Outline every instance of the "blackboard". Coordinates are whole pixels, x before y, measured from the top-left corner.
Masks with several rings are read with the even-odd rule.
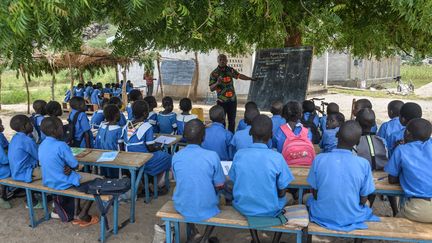
[[[164,85],[191,85],[195,69],[195,62],[192,60],[163,60],[161,64],[161,74]]]
[[[297,48],[265,49],[256,51],[255,62],[252,76],[258,80],[251,83],[249,91],[248,100],[256,102],[258,106],[261,110],[269,110],[272,102],[279,100],[285,103],[291,100],[302,101],[305,99],[307,90],[313,55],[313,47],[301,47]]]

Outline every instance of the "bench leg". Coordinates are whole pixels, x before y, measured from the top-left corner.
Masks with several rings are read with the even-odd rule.
[[[130,222],[133,223],[135,222],[135,210],[136,200],[137,190],[135,180],[136,182],[136,171],[132,170],[130,170],[131,176],[131,201],[130,218]]]
[[[114,199],[113,206],[113,232],[116,236],[118,232],[118,215],[119,203],[119,199],[117,195]]]
[[[42,201],[44,210],[44,214],[45,218],[46,221],[50,219],[50,215],[48,210],[47,197],[45,192],[42,192]]]
[[[303,231],[301,231],[297,233],[296,236],[296,243],[302,243],[303,237]]]
[[[250,228],[250,232],[253,240],[253,243],[260,243],[260,242],[257,230],[251,229]]]
[[[171,235],[171,222],[169,221],[165,221],[165,225],[166,237],[166,243],[170,243],[172,242]]]
[[[144,173],[144,182],[145,198],[145,203],[149,203],[150,201],[149,183],[148,174]]]
[[[34,219],[34,215],[33,202],[32,197],[31,190],[27,189],[25,189],[26,191],[26,195],[28,210],[29,208],[30,225],[32,228],[36,227],[36,223]]]
[[[157,199],[158,197],[158,176],[156,175],[157,176],[153,176],[153,183],[154,189],[153,188],[154,197],[152,198]]]
[[[299,205],[303,204],[303,191],[304,189],[303,188],[299,188],[299,190],[298,195],[299,193],[298,198],[298,203]]]
[[[175,243],[180,243],[180,224],[179,222],[175,222],[174,225],[174,229]]]
[[[107,216],[102,216],[101,214],[100,223],[100,242],[103,242],[101,243],[105,242],[105,217]]]
[[[275,232],[274,235],[272,242],[273,243],[279,243],[282,235],[282,232]]]

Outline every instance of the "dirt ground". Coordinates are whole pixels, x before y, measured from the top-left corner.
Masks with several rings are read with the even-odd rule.
[[[87,228],[82,228],[70,224],[62,223],[54,219],[40,224],[37,228],[33,229],[28,226],[29,222],[28,212],[24,203],[24,198],[15,198],[11,200],[13,208],[8,210],[0,210],[0,238],[4,242],[24,242],[28,243],[37,242],[96,242],[99,234],[99,229],[98,225]],[[149,204],[145,204],[142,198],[138,198],[136,213],[136,223],[127,225],[124,229],[120,230],[118,235],[109,237],[109,242],[143,242],[148,243],[152,242],[154,230],[154,225],[162,222],[154,216],[157,211],[171,196],[163,196]],[[223,242],[249,243],[251,239],[247,230],[235,230],[223,228],[219,228],[215,230],[216,236]],[[3,121],[5,128],[5,135],[9,138],[14,134],[9,127],[10,118],[14,115],[20,113],[24,113],[26,109],[26,105],[2,105],[3,110],[0,113],[0,117]],[[338,94],[328,94],[320,96],[326,98],[326,102],[335,102],[339,104],[343,113],[348,117],[350,116],[351,103],[353,98],[362,98]],[[377,114],[377,119],[379,124],[387,119],[386,107],[391,98],[386,99],[370,98]],[[374,212],[379,216],[388,216],[392,213],[388,202],[383,202],[378,199],[374,205]],[[432,101],[417,101],[423,108],[424,117],[430,120],[432,119]],[[313,242],[353,242],[353,240],[348,240],[332,238],[314,237]],[[129,204],[121,204],[119,213],[121,222],[129,216]],[[262,242],[271,242],[271,234],[265,234],[264,232],[261,236]],[[282,239],[283,242],[294,242],[294,237],[285,234]],[[196,105],[204,108],[207,114],[209,106],[203,105]],[[37,216],[42,217],[42,210],[36,210]],[[364,241],[367,242],[381,242],[379,241]],[[239,109],[241,114],[243,109]],[[92,212],[96,212],[94,207]],[[181,229],[185,229],[184,224]]]

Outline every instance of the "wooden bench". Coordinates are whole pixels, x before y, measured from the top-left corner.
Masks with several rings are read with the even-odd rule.
[[[350,238],[370,239],[395,241],[410,242],[432,242],[432,224],[426,224],[414,222],[404,218],[381,217],[381,222],[367,222],[368,229],[364,230],[357,230],[349,232],[332,231],[324,228],[314,223],[310,223],[307,230],[308,235],[313,235],[328,236]]]
[[[26,192],[27,205],[29,210],[30,221],[30,225],[33,229],[39,224],[50,219],[50,214],[48,209],[47,198],[47,194],[53,194],[55,195],[71,197],[79,199],[95,201],[95,199],[93,195],[80,192],[73,188],[68,189],[64,190],[56,190],[42,185],[42,182],[40,170],[35,170],[33,182],[29,183],[15,181],[10,178],[0,180],[0,185],[24,189]],[[44,212],[44,217],[36,221],[34,213],[32,195],[31,196],[32,191],[36,192],[40,192],[42,195],[42,201]],[[113,226],[112,233],[117,234],[119,228],[118,225],[118,210],[119,204],[116,198],[113,203],[114,212],[113,217]],[[106,229],[105,220],[102,216],[100,219],[100,241],[104,242],[106,238]],[[80,173],[81,177],[80,183],[82,183],[90,181],[96,178],[100,178],[100,176],[90,174],[86,173]],[[110,196],[101,196],[102,202],[107,203],[112,197]]]
[[[174,226],[175,236],[175,242],[178,243],[180,242],[180,223],[192,223],[200,225],[207,225],[219,227],[224,227],[240,229],[253,229],[248,224],[246,218],[239,213],[232,207],[228,206],[224,206],[220,207],[221,213],[216,216],[205,221],[199,222],[189,222],[184,219],[174,208],[173,201],[169,201],[157,212],[156,216],[160,218],[165,221],[166,233],[166,242],[171,242],[171,224],[175,225]],[[301,242],[303,233],[302,228],[292,226],[284,225],[285,226],[280,226],[258,229],[259,230],[296,234],[296,242],[299,243]]]

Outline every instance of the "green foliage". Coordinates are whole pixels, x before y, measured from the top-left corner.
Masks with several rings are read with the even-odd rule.
[[[401,66],[401,76],[403,81],[407,82],[411,80],[412,80],[413,83],[416,89],[418,89],[427,84],[431,82],[432,82],[432,66],[424,66],[426,65],[418,66],[414,66],[405,65]]]

